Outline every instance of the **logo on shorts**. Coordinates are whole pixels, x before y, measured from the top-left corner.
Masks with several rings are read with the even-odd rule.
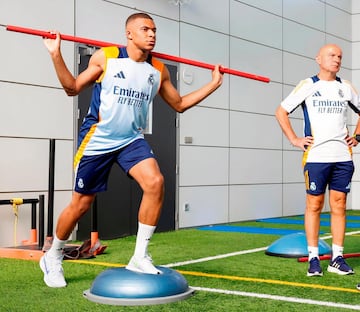
[[[82,178],[79,179],[77,184],[80,189],[82,189],[84,187],[84,183]]]
[[[316,189],[316,183],[315,182],[311,182],[310,185],[310,189],[311,191],[315,191]]]
[[[351,187],[351,181],[346,187],[346,188],[348,191]]]

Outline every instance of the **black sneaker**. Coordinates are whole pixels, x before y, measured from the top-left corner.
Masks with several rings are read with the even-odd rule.
[[[354,274],[354,270],[346,263],[344,258],[341,256],[339,256],[334,259],[335,260],[330,261],[330,262],[327,269],[328,272],[335,273],[341,275],[345,275]]]
[[[315,257],[309,261],[309,267],[307,272],[307,276],[322,276],[323,274],[322,269],[320,265],[320,261],[319,258]]]

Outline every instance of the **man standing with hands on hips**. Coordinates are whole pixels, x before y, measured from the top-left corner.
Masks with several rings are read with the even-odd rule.
[[[358,145],[360,138],[360,123],[358,118],[356,127],[352,133],[348,129],[346,121],[349,108],[359,114],[360,105],[358,95],[351,83],[338,77],[337,74],[341,68],[342,52],[340,47],[334,44],[328,44],[320,48],[315,60],[319,66],[319,73],[313,77],[302,80],[276,110],[276,117],[285,135],[292,145],[303,150],[303,166],[306,190],[305,228],[309,258],[308,256],[309,266],[306,276],[322,276],[323,272],[320,264],[318,244],[320,225],[320,217],[325,198],[326,186],[329,190],[329,199],[331,218],[332,250],[332,257],[326,271],[341,275],[354,274],[353,270],[346,262],[343,256],[344,242],[346,226],[346,205],[347,195],[350,190],[354,167],[352,156],[352,148]],[[304,117],[304,137],[298,137],[292,127],[289,116],[298,106],[302,106]]]

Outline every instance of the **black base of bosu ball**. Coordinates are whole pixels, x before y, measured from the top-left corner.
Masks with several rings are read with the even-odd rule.
[[[169,303],[185,299],[193,295],[194,290],[189,287],[185,278],[179,273],[174,270],[164,267],[156,267],[163,272],[157,275],[151,274],[140,273],[128,270],[125,268],[115,268],[109,269],[99,274],[93,282],[91,288],[83,292],[84,297],[91,301],[104,304],[129,306],[142,305],[149,305]]]

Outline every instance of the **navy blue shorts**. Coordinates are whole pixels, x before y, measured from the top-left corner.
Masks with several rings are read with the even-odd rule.
[[[325,163],[306,163],[304,167],[304,172],[306,188],[306,193],[314,195],[324,194],[328,185],[329,190],[334,190],[346,193],[350,192],[351,185],[351,181],[354,171],[354,166],[353,161],[345,161],[347,162]]]
[[[87,156],[82,157],[78,165],[76,172],[74,191],[83,194],[94,194],[98,192],[106,191],[108,178],[111,169],[114,163],[117,163],[127,175],[132,167],[141,161],[148,158],[154,158],[154,155],[148,143],[143,139],[138,139],[125,147],[113,152],[99,155]]]

